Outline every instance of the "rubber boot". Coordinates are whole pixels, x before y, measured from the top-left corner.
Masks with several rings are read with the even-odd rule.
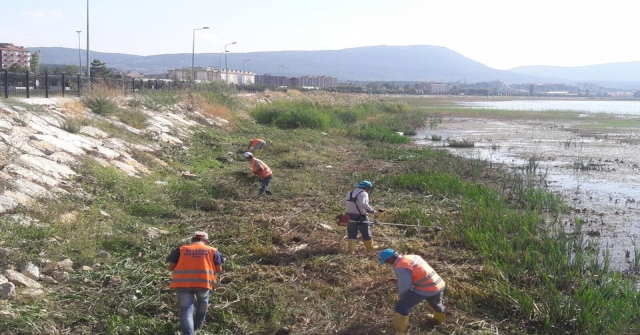
[[[367,241],[363,241],[363,243],[365,247],[368,251],[374,251],[374,249],[373,240],[369,240]]]
[[[354,254],[355,252],[357,241],[356,239],[348,239],[348,253],[350,254]]]
[[[392,319],[391,324],[393,329],[397,332],[403,333],[407,330],[409,323],[409,316],[404,316],[398,313],[395,313]]]
[[[434,320],[439,324],[443,324],[445,320],[445,313],[435,312],[434,315]]]

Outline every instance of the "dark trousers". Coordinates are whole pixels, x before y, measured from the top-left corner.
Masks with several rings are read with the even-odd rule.
[[[272,193],[269,189],[269,185],[271,180],[273,177],[273,175],[269,175],[269,176],[264,178],[260,178],[260,181],[262,185],[260,189],[259,194],[262,194],[266,192],[268,194],[272,194]]]

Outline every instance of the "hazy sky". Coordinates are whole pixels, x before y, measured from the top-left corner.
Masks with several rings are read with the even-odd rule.
[[[506,69],[526,65],[578,66],[617,62],[640,61],[640,46],[637,39],[640,32],[640,21],[637,17],[640,7],[639,0],[578,1],[573,0],[312,0],[89,0],[90,47],[92,51],[150,55],[169,53],[192,53],[194,28],[209,26],[208,30],[195,31],[195,53],[220,53],[227,43],[238,42],[226,48],[231,52],[302,50],[335,50],[356,47],[382,45],[429,45],[442,46],[496,69]],[[77,30],[81,30],[81,49],[86,49],[87,13],[87,0],[1,0],[3,16],[0,22],[0,41],[28,47],[63,47],[78,48]]]

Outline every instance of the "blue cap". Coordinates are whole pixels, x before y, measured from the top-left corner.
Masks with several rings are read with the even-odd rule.
[[[396,256],[396,252],[393,249],[389,248],[387,249],[385,249],[379,252],[380,265],[384,264],[386,261],[387,260],[394,256]]]
[[[369,188],[373,187],[372,183],[369,181],[365,180],[361,182],[355,187],[360,188]]]

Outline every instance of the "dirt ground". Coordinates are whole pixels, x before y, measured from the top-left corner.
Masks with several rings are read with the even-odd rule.
[[[574,211],[564,219],[568,231],[576,230],[573,224],[578,217],[586,223],[582,229],[585,239],[596,241],[602,249],[607,248],[611,251],[612,267],[622,271],[629,270],[632,264],[637,263],[634,252],[640,230],[640,171],[639,163],[640,146],[635,144],[640,134],[627,128],[615,128],[586,133],[577,126],[589,121],[579,119],[565,122],[537,120],[505,120],[485,118],[444,117],[441,123],[433,129],[423,129],[414,137],[415,143],[435,147],[442,147],[460,156],[483,159],[495,164],[501,164],[514,168],[525,167],[532,161],[539,163],[537,172],[545,174],[549,189],[563,196]],[[451,148],[446,145],[451,140],[475,142],[474,148]],[[431,141],[432,135],[440,136],[442,141]]]

